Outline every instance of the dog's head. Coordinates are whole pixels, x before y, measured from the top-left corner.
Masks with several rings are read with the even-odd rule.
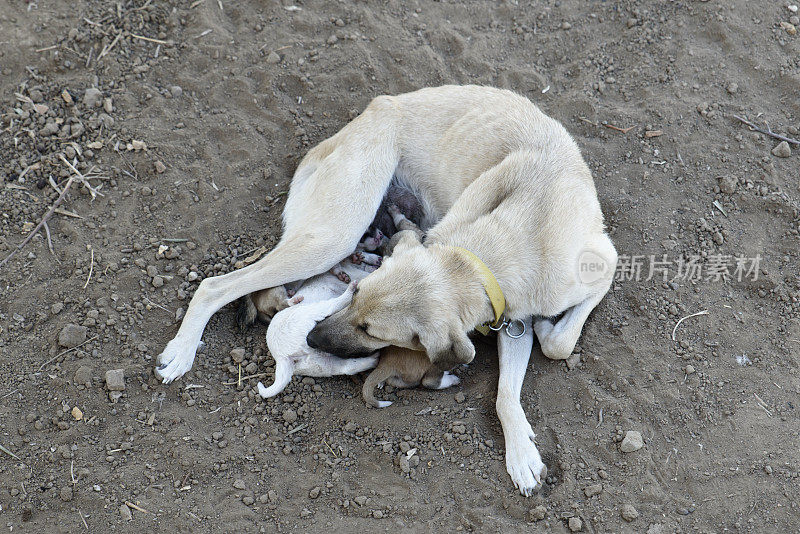
[[[451,263],[439,251],[423,247],[413,232],[407,232],[396,246],[392,256],[384,259],[382,266],[360,282],[350,305],[320,322],[308,335],[308,344],[314,348],[346,357],[362,356],[391,345],[427,352],[431,361],[442,369],[449,369],[459,364],[468,363],[474,358],[475,350],[466,333],[475,325],[465,325],[461,313],[464,306],[457,287],[458,272],[453,272]]]

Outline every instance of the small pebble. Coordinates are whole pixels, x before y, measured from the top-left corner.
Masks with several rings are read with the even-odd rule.
[[[102,93],[99,89],[92,87],[86,89],[83,99],[83,103],[87,108],[92,109],[101,105],[102,101]]]
[[[182,94],[182,89],[179,85],[174,85],[169,88],[169,90],[173,98],[178,98],[183,95]]]
[[[783,158],[787,158],[791,156],[792,152],[788,142],[782,140],[777,146],[772,149],[772,154],[777,157]]]
[[[154,162],[154,167],[157,173],[160,174],[164,173],[166,171],[166,167],[165,165],[162,161],[158,160]]]
[[[584,493],[587,497],[591,497],[602,493],[603,489],[602,484],[593,484],[588,486],[584,489]]]
[[[568,521],[568,526],[571,532],[578,532],[582,530],[582,521],[577,517],[571,517]]]
[[[106,387],[108,391],[125,391],[124,369],[115,369],[113,370],[108,370],[105,375]]]
[[[463,392],[459,391],[459,392],[455,394],[455,401],[460,404],[461,402],[462,404],[465,400],[465,395]]]
[[[629,453],[637,451],[643,447],[643,439],[640,432],[636,431],[627,431],[624,438],[620,445],[620,451],[624,453]]]
[[[229,353],[234,363],[240,363],[244,360],[245,352],[245,348],[234,348]]]
[[[244,490],[246,487],[245,482],[241,479],[236,479],[233,484],[234,489]]]
[[[282,416],[285,422],[290,423],[290,424],[296,422],[298,418],[298,414],[295,410],[288,408],[290,409],[286,409],[283,413]]]
[[[273,51],[268,54],[268,55],[266,59],[267,63],[272,64],[276,64],[280,63],[281,59],[280,55],[274,51]]]
[[[623,504],[620,509],[620,514],[623,519],[628,522],[632,522],[640,516],[638,512],[633,505],[629,504]]]
[[[88,331],[87,327],[74,324],[67,324],[60,332],[58,338],[59,345],[65,348],[75,348],[86,340]]]
[[[119,509],[120,515],[123,520],[127,521],[131,521],[133,518],[132,519],[132,514],[130,509],[127,505],[123,504],[122,504]]]
[[[529,511],[528,516],[530,521],[538,521],[543,520],[546,516],[547,510],[544,505],[539,505]]]
[[[311,489],[309,493],[309,498],[314,499],[318,498],[321,492],[321,488],[319,487],[315,487]]]

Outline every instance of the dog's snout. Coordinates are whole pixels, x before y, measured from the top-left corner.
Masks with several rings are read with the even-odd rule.
[[[322,344],[322,336],[316,327],[310,331],[306,339],[308,346],[312,348],[317,350],[321,350]]]

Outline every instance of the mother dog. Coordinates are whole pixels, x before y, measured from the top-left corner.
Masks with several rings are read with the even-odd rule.
[[[401,95],[376,97],[362,114],[330,138],[309,151],[295,172],[284,211],[284,234],[275,248],[258,262],[230,274],[204,279],[195,293],[178,332],[159,357],[158,374],[167,384],[190,370],[206,323],[217,310],[241,296],[325,272],[351,253],[370,224],[392,180],[414,191],[424,205],[423,229],[429,230],[423,243],[409,232],[381,267],[361,282],[350,306],[320,323],[309,336],[309,344],[342,355],[358,355],[391,345],[426,351],[432,361],[444,368],[471,361],[476,351],[466,333],[497,318],[497,306],[490,287],[499,286],[505,298],[505,319],[522,321],[526,328],[521,338],[498,333],[499,379],[496,406],[505,437],[507,470],[521,494],[530,495],[542,482],[547,470],[534,443],[534,433],[520,404],[520,393],[533,343],[532,325],[546,357],[560,360],[570,356],[587,317],[609,289],[618,256],[604,229],[602,215],[591,175],[568,131],[523,97],[508,91],[476,86],[442,86]],[[591,260],[590,272],[581,270]],[[547,319],[563,314],[556,322]]]

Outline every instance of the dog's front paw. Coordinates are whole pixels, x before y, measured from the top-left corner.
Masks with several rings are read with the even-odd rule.
[[[523,496],[529,497],[540,488],[547,475],[547,470],[533,441],[533,433],[528,436],[524,435],[514,441],[506,444],[506,464],[507,470],[515,486]]]
[[[164,350],[159,356],[157,360],[157,366],[155,369],[155,374],[164,384],[168,384],[181,377],[191,369],[195,356],[197,346],[192,347],[188,346],[183,341],[176,339],[172,339],[167,345]]]
[[[364,257],[363,253],[359,252],[355,252],[350,256],[350,260],[352,264],[358,265],[364,262]]]

